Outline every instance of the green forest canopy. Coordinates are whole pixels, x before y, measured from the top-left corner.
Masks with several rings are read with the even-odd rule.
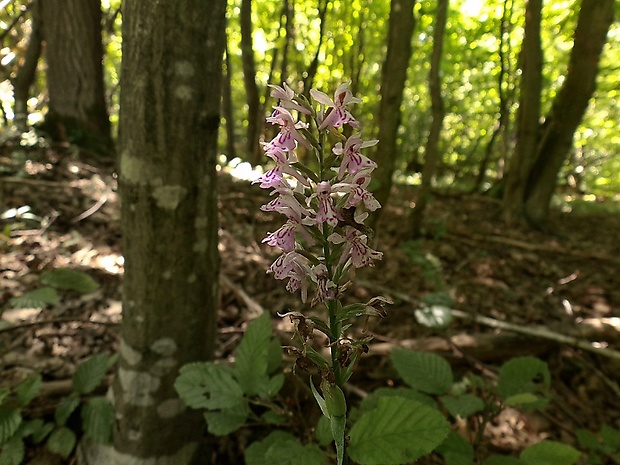
[[[444,47],[442,90],[447,112],[440,144],[443,155],[438,175],[438,186],[451,186],[459,190],[486,189],[502,176],[506,160],[506,147],[492,139],[499,116],[501,91],[511,116],[507,134],[513,136],[518,97],[516,92],[519,75],[519,54],[523,33],[524,3],[511,0],[453,0],[450,6]],[[261,104],[266,113],[274,102],[268,100],[267,83],[280,83],[283,51],[287,40],[287,82],[298,91],[314,57],[318,52],[319,62],[313,86],[326,91],[344,80],[352,80],[354,89],[364,102],[357,111],[367,134],[376,130],[375,116],[378,107],[381,66],[384,58],[390,4],[388,0],[363,1],[359,0],[291,0],[281,2],[253,1],[253,43],[256,72],[255,80],[261,92]],[[596,91],[581,125],[575,134],[574,147],[560,184],[573,187],[572,191],[610,198],[620,193],[620,129],[619,81],[620,45],[620,25],[616,19],[610,30],[601,62]],[[413,38],[413,51],[402,109],[403,115],[399,141],[398,173],[403,181],[419,182],[418,168],[424,160],[424,144],[430,122],[430,101],[427,82],[432,44],[435,0],[419,0],[415,7],[417,23]],[[542,115],[546,114],[565,77],[580,2],[565,0],[544,1],[542,32],[543,64]],[[0,96],[4,120],[11,123],[13,98],[10,80],[24,55],[29,29],[28,15],[24,13],[27,2],[19,0],[2,0],[0,11],[1,47],[0,54]],[[247,107],[241,59],[240,0],[230,0],[228,11],[228,54],[236,153],[243,159]],[[118,86],[121,52],[119,0],[102,0],[104,19],[105,73],[110,114],[113,125],[118,124]],[[44,64],[40,64],[38,76],[29,104],[31,122],[39,121],[45,110]],[[476,187],[475,182],[484,154],[490,155],[483,183]],[[320,42],[321,24],[316,7],[327,4],[324,26],[324,38]],[[500,88],[500,47],[506,72]],[[287,26],[283,5],[291,7],[292,18]],[[507,25],[501,33],[502,17]],[[226,145],[222,136],[222,152]]]

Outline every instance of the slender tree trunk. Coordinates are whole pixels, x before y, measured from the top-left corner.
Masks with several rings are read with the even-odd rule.
[[[401,113],[400,109],[412,50],[411,42],[415,24],[415,20],[413,11],[415,0],[391,0],[391,7],[389,20],[386,57],[382,67],[381,88],[380,92],[381,96],[377,120],[379,125],[378,136],[379,141],[374,156],[378,166],[373,175],[376,187],[373,194],[381,204],[385,205],[389,197],[392,184],[392,177],[395,165],[397,142],[397,131],[401,121]],[[371,220],[374,225],[379,219],[376,211]]]
[[[522,70],[517,127],[517,140],[515,150],[511,160],[506,180],[503,201],[503,218],[510,223],[519,222],[524,218],[525,201],[527,180],[530,172],[536,160],[540,113],[540,105],[542,82],[542,65],[543,59],[540,35],[540,28],[542,16],[542,0],[529,0],[526,7],[525,29],[521,53],[521,66]]]
[[[28,130],[27,126],[28,114],[28,100],[30,96],[30,89],[35,79],[37,68],[42,51],[42,40],[39,23],[39,2],[35,1],[30,8],[31,16],[31,30],[23,61],[15,76],[11,81],[14,93],[14,124],[19,130],[24,132]]]
[[[310,90],[313,86],[314,79],[318,70],[321,50],[325,34],[326,21],[327,13],[330,2],[329,0],[318,0],[318,17],[320,22],[319,31],[319,40],[316,46],[316,51],[312,61],[311,62],[306,71],[306,77],[304,78],[303,93],[308,100],[310,100]]]
[[[225,70],[222,81],[222,112],[225,120],[227,157],[230,160],[236,157],[235,136],[235,127],[234,110],[232,100],[232,65],[228,49],[226,46],[225,55]]]
[[[280,78],[280,82],[286,82],[288,78],[289,52],[293,37],[292,36],[294,9],[293,0],[283,0],[283,14],[285,18],[285,35],[282,47],[281,73]]]
[[[100,0],[42,0],[40,4],[41,31],[45,42],[45,55],[47,63],[47,81],[49,96],[49,109],[45,127],[54,139],[72,142],[101,153],[110,153],[112,149],[112,142],[104,90],[102,60],[103,56]]]
[[[505,157],[507,146],[510,121],[510,105],[512,101],[513,87],[511,77],[512,73],[510,59],[511,54],[510,39],[510,33],[512,14],[513,0],[504,0],[502,18],[500,22],[498,51],[500,71],[498,75],[497,85],[497,89],[499,97],[499,117],[490,140],[485,148],[485,152],[479,167],[478,173],[471,191],[473,193],[483,191],[482,187],[486,178],[486,173],[494,152],[496,142],[499,137],[500,143],[500,155],[498,158],[498,165]],[[497,175],[501,177],[499,168]]]
[[[247,143],[248,159],[252,164],[258,164],[260,160],[260,150],[259,141],[261,124],[260,105],[260,95],[256,80],[256,68],[254,56],[252,34],[252,0],[242,0],[240,16],[241,40],[242,64],[243,68],[244,82],[248,107]]]
[[[551,201],[558,179],[558,175],[569,154],[573,144],[573,136],[582,119],[595,88],[601,54],[606,41],[607,34],[614,18],[614,0],[582,0],[578,21],[574,35],[574,43],[570,57],[567,75],[562,87],[555,100],[543,127],[541,139],[539,143],[537,160],[530,173],[525,211],[527,218],[535,224],[541,224],[547,217]]]
[[[441,62],[443,54],[443,45],[449,5],[449,0],[438,0],[433,39],[433,48],[431,58],[431,66],[429,74],[429,87],[431,99],[432,120],[425,150],[425,160],[422,175],[422,182],[420,187],[416,206],[412,213],[411,235],[415,238],[419,238],[421,234],[421,229],[426,208],[430,200],[432,183],[440,157],[439,142],[445,114],[444,104],[441,92]]]
[[[121,217],[125,271],[123,282],[123,313],[119,365],[112,391],[116,414],[113,446],[82,445],[82,462],[97,465],[125,464],[140,465],[182,465],[204,462],[204,455],[196,454],[204,429],[204,418],[184,407],[173,387],[179,368],[186,363],[211,358],[214,348],[218,285],[218,234],[216,175],[217,139],[220,117],[222,62],[225,37],[225,0],[198,2],[190,0],[125,0],[123,16],[123,54],[120,125],[120,190],[122,197]]]

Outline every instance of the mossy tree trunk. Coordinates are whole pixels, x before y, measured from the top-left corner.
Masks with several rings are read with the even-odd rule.
[[[190,0],[125,0],[123,16],[123,51],[120,126],[120,189],[122,200],[121,217],[125,263],[123,286],[123,314],[119,364],[112,391],[116,414],[113,446],[84,445],[83,461],[92,465],[128,464],[149,465],[204,463],[204,456],[198,452],[205,425],[203,415],[187,410],[177,396],[173,385],[179,370],[186,363],[211,358],[215,343],[219,267],[216,175],[217,137],[220,120],[221,80],[225,33],[225,0],[198,2]]]
[[[102,62],[103,56],[101,14],[100,0],[43,0],[39,2],[41,32],[45,45],[46,72],[49,97],[49,110],[44,127],[54,139],[75,143],[100,153],[112,153],[112,142],[109,118],[105,99]]]

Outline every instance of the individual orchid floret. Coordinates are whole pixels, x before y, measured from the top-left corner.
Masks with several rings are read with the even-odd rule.
[[[371,192],[366,189],[371,181],[370,172],[365,170],[363,171],[359,171],[353,176],[349,176],[343,180],[343,182],[337,183],[332,186],[332,191],[348,194],[345,208],[356,206],[361,200],[368,211],[375,211],[381,207],[380,203],[375,198]]]
[[[295,197],[293,192],[290,188],[284,187],[279,187],[274,189],[272,194],[280,194],[268,203],[260,207],[262,211],[274,211],[283,214],[288,218],[302,223],[302,218],[308,217],[310,215],[310,211],[301,205]]]
[[[331,197],[331,185],[326,180],[318,184],[316,188],[316,194],[313,194],[317,197],[319,205],[315,218],[317,226],[318,225],[326,223],[333,227],[335,227],[342,218],[341,214],[335,209],[334,203]]]
[[[342,155],[342,158],[338,174],[338,179],[342,179],[346,173],[355,174],[361,170],[374,170],[377,166],[375,162],[360,153],[361,148],[371,147],[377,144],[378,140],[363,141],[358,135],[353,135],[346,140],[344,149],[341,142],[336,143],[332,151],[337,155]]]
[[[334,95],[334,100],[330,99],[326,94],[320,91],[312,89],[310,91],[312,98],[319,103],[331,108],[331,111],[328,113],[320,124],[318,129],[323,130],[330,127],[339,128],[344,124],[348,124],[355,129],[360,128],[359,124],[348,109],[348,105],[361,102],[362,100],[353,96],[352,92],[348,87],[349,83],[343,83],[337,89]]]
[[[272,246],[280,248],[283,252],[287,253],[295,250],[296,240],[296,233],[299,232],[301,236],[305,239],[307,243],[312,244],[314,243],[312,237],[298,221],[289,219],[286,223],[273,233],[269,233],[265,239],[262,242]]]
[[[284,82],[282,87],[275,85],[267,85],[273,89],[270,95],[275,98],[279,100],[279,106],[291,110],[295,110],[307,115],[311,114],[310,110],[301,105],[294,101],[296,95],[294,91]]]
[[[280,131],[278,135],[268,143],[268,147],[276,148],[285,151],[291,151],[295,149],[298,142],[310,150],[311,144],[299,133],[298,129],[304,129],[308,127],[308,124],[300,121],[296,122],[289,110],[283,107],[275,107],[274,111],[270,117],[266,118],[267,122],[280,126]]]
[[[366,235],[354,228],[347,225],[344,236],[338,233],[332,233],[327,240],[335,244],[345,244],[340,259],[340,263],[346,263],[349,258],[355,268],[361,268],[367,266],[373,266],[373,261],[382,259],[383,254],[370,248],[367,244],[368,239]]]
[[[337,287],[335,283],[329,279],[327,267],[322,263],[312,268],[311,279],[316,285],[316,294],[311,303],[312,307],[317,304],[326,300],[335,300],[337,293]]]
[[[292,251],[292,252],[282,254],[276,259],[268,269],[268,273],[273,273],[275,279],[282,280],[290,277],[295,274],[296,269],[298,264],[300,266],[302,262],[307,262],[307,259],[297,252]]]
[[[284,152],[277,147],[269,146],[266,151],[266,155],[273,159],[276,163],[275,167],[267,171],[266,173],[252,183],[260,183],[260,188],[266,188],[279,187],[283,186],[288,187],[288,183],[286,183],[283,177],[283,174],[287,174],[293,177],[299,182],[305,185],[309,185],[307,179],[291,166],[291,163],[298,162],[294,152]],[[269,144],[263,144],[266,146]]]
[[[310,282],[311,269],[306,259],[300,255],[297,255],[297,260],[294,261],[291,269],[288,274],[289,280],[287,283],[286,288],[290,293],[296,293],[299,289],[301,296],[302,303],[306,303],[308,295],[308,290]]]

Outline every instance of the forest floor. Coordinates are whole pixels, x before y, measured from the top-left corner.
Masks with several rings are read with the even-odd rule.
[[[352,300],[365,301],[379,293],[393,298],[387,317],[375,327],[369,354],[362,360],[348,394],[354,404],[372,389],[400,383],[388,360],[391,347],[407,347],[438,352],[449,359],[458,379],[472,373],[494,381],[499,366],[511,357],[533,355],[548,362],[552,374],[551,402],[544,411],[526,414],[507,407],[486,425],[478,451],[480,458],[489,453],[516,454],[525,447],[547,437],[576,445],[575,431],[583,428],[597,433],[605,424],[620,428],[620,361],[617,357],[620,346],[620,214],[553,211],[546,232],[507,228],[499,219],[499,204],[480,196],[438,196],[428,208],[426,235],[416,242],[408,240],[405,226],[413,194],[411,188],[401,187],[383,213],[376,246],[385,256],[377,265],[358,274],[359,281],[349,291]],[[70,378],[78,363],[94,353],[115,351],[118,343],[123,265],[116,180],[112,164],[102,165],[101,160],[80,158],[66,149],[20,153],[27,162],[16,161],[15,147],[0,150],[0,205],[2,213],[0,244],[0,386],[14,385],[33,371],[44,375],[42,395],[27,414],[51,416],[60,397],[70,392]],[[220,174],[221,240],[221,301],[217,357],[230,358],[247,322],[262,311],[271,312],[274,327],[285,333],[292,328],[276,313],[303,309],[296,296],[287,293],[283,285],[265,272],[277,254],[260,242],[268,231],[273,231],[281,219],[258,210],[268,195],[255,185]],[[86,294],[62,291],[59,303],[43,308],[11,308],[10,299],[41,286],[40,274],[60,266],[84,270],[99,283],[99,290]],[[433,295],[449,296],[452,308],[461,312],[444,330],[422,326],[413,312]],[[248,438],[248,434],[217,440],[211,463],[222,465],[241,463],[240,455]],[[477,428],[474,419],[455,423],[466,437]],[[28,458],[35,461],[44,452],[32,450]],[[419,463],[442,463],[432,456]],[[602,463],[617,463],[611,457],[602,456]],[[303,408],[315,408],[310,401]]]

